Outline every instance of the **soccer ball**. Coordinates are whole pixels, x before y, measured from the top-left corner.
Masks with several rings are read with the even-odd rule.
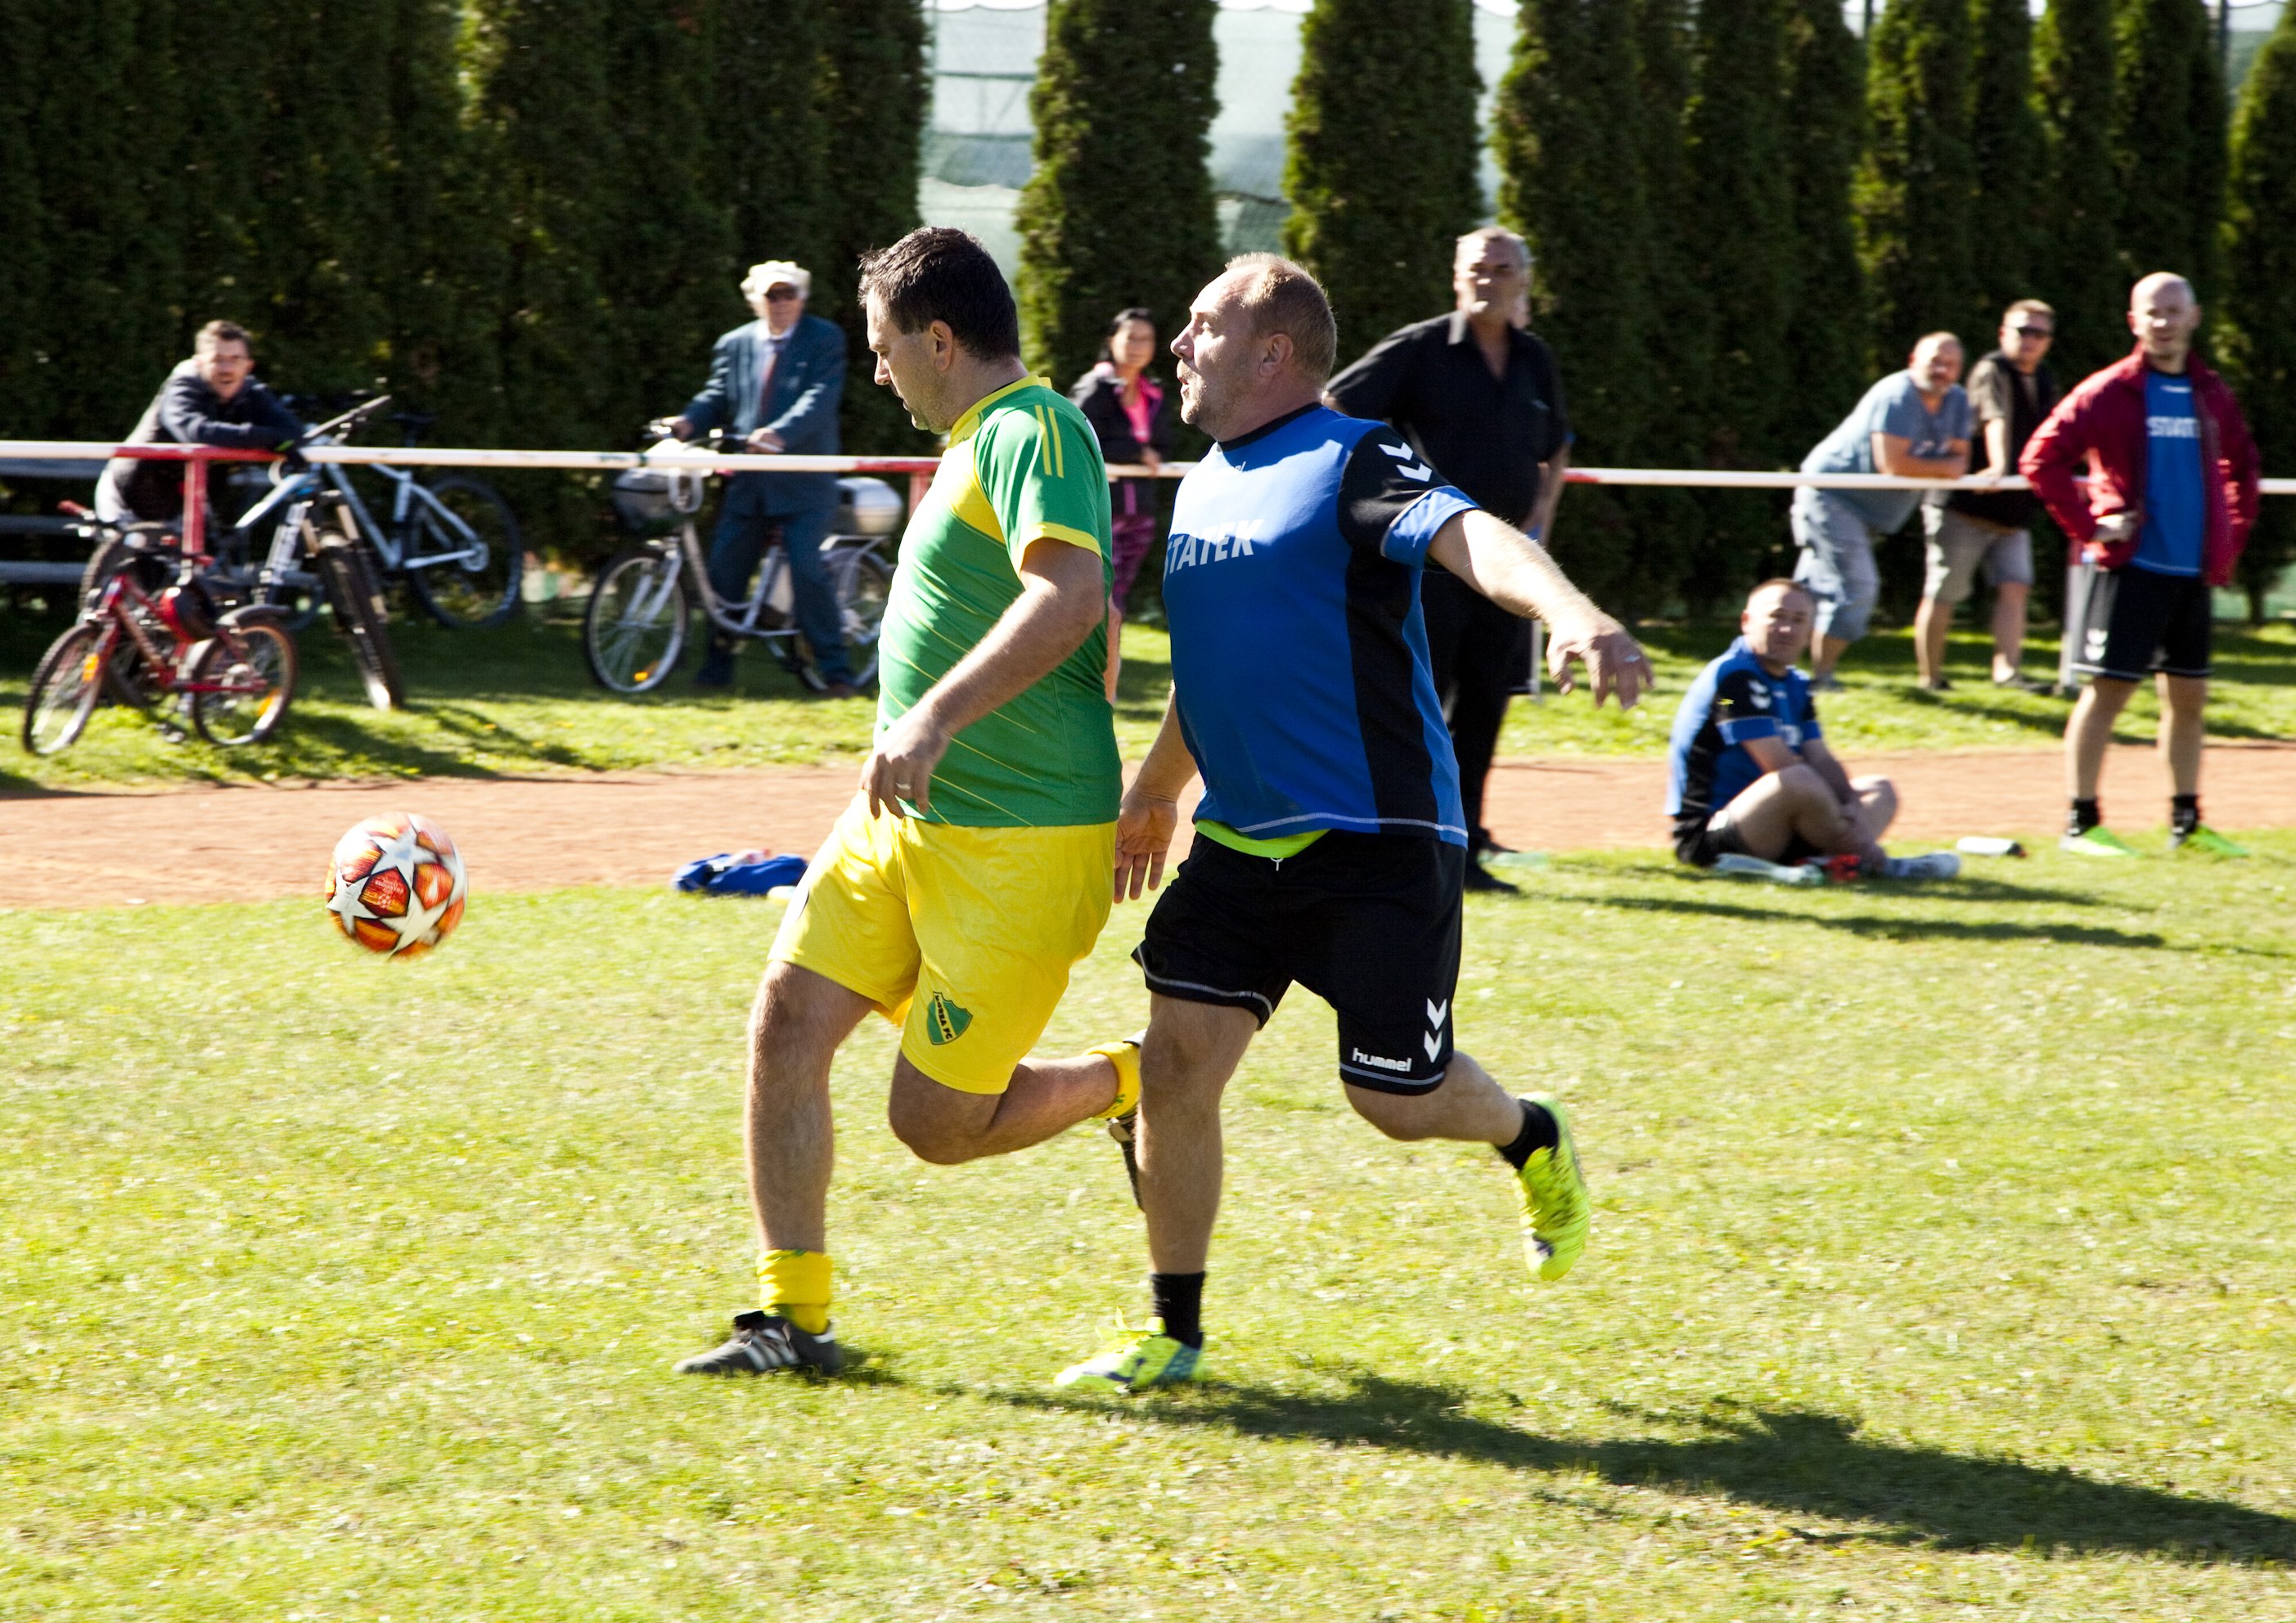
[[[395,958],[415,956],[441,943],[461,921],[468,891],[463,859],[447,833],[430,819],[409,812],[367,818],[344,834],[334,848],[328,876],[326,909],[345,935],[362,947]]]

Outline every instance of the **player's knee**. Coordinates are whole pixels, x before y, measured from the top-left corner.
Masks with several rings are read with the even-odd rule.
[[[975,1159],[981,1153],[977,1135],[964,1127],[912,1105],[898,1094],[889,1102],[889,1123],[896,1137],[917,1157],[931,1165],[953,1166]]]
[[[1808,803],[1819,799],[1833,803],[1833,794],[1814,769],[1806,765],[1797,763],[1781,769],[1777,775],[1781,792],[1801,803]]]
[[[1388,1138],[1399,1142],[1415,1142],[1426,1138],[1424,1095],[1398,1095],[1350,1086],[1345,1090],[1350,1105],[1360,1117]]]

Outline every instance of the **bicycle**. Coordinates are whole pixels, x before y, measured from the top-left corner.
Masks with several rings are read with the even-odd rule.
[[[675,530],[622,548],[608,561],[594,586],[584,618],[584,651],[594,678],[603,687],[626,694],[651,691],[665,682],[684,653],[693,600],[699,601],[709,627],[729,636],[766,642],[807,687],[818,693],[827,685],[793,617],[794,585],[786,552],[777,532],[763,552],[756,584],[745,602],[722,599],[711,586],[694,516],[702,504],[707,475],[701,471],[637,469],[618,476],[612,491],[623,521],[640,530],[674,523]],[[901,501],[882,480],[840,478],[839,520],[821,546],[840,613],[842,637],[855,686],[865,685],[878,670],[878,637],[893,572],[881,550],[898,521]],[[674,439],[662,439],[654,450],[686,449]]]
[[[265,742],[286,718],[298,676],[297,652],[281,611],[257,605],[227,607],[195,557],[185,553],[163,525],[136,524],[112,531],[120,557],[81,615],[43,654],[31,681],[20,736],[26,750],[43,757],[57,754],[82,736],[100,694],[108,688],[136,708],[149,710],[164,696],[181,696],[199,734],[218,747]],[[122,649],[133,649],[133,660],[119,658]]]
[[[270,464],[271,491],[240,517],[226,543],[271,529],[271,542],[263,564],[210,563],[201,578],[212,592],[278,611],[291,627],[291,602],[315,583],[334,612],[337,630],[349,642],[366,695],[376,709],[398,709],[406,702],[403,676],[387,630],[388,606],[376,562],[366,542],[374,522],[354,492],[328,469],[292,456]],[[139,531],[168,529],[170,526],[93,526],[87,529],[97,543],[82,577],[82,602],[92,604],[133,554],[129,540]],[[120,645],[107,669],[107,689],[122,702],[137,705],[152,677],[138,668],[144,657],[139,644]],[[387,396],[366,403],[308,431],[298,446],[331,443],[347,435],[389,404]],[[189,488],[184,529],[192,528]]]
[[[376,463],[365,468],[390,486],[386,517],[378,521],[344,464],[319,464],[321,484],[340,497],[357,522],[354,533],[373,551],[375,565],[384,577],[403,578],[414,597],[438,623],[449,629],[487,628],[505,623],[520,602],[524,564],[523,539],[514,510],[490,484],[459,473],[425,482],[413,471]],[[344,443],[391,401],[385,396],[356,402],[348,411],[306,437],[305,445]],[[312,582],[292,568],[294,547],[281,548],[275,535],[266,601],[280,601],[297,587],[307,593]],[[390,419],[401,428],[404,445],[411,448],[438,419],[432,414],[398,412]],[[244,514],[233,532],[234,539],[254,528]]]

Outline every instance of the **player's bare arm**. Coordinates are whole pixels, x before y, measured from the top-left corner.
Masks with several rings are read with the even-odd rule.
[[[1196,774],[1195,764],[1185,746],[1179,724],[1176,693],[1168,696],[1168,706],[1153,745],[1124,797],[1119,809],[1115,849],[1114,900],[1137,899],[1160,886],[1168,848],[1178,825],[1178,799]]]
[[[882,810],[901,816],[901,798],[930,811],[931,777],[955,734],[1013,699],[1052,673],[1103,623],[1107,601],[1100,553],[1048,537],[1028,545],[1020,566],[1021,593],[983,640],[887,731],[862,768],[861,785],[874,815]]]
[[[1877,471],[1892,477],[1955,479],[1965,472],[1969,447],[1967,439],[1949,440],[1946,455],[1931,458],[1915,456],[1909,439],[1876,430],[1873,436],[1874,463]]]
[[[1573,685],[1570,668],[1575,661],[1585,660],[1597,707],[1614,692],[1622,709],[1631,707],[1651,681],[1648,661],[1633,638],[1571,583],[1545,548],[1522,532],[1478,509],[1459,513],[1444,524],[1431,545],[1429,556],[1484,595],[1518,615],[1542,619],[1549,627],[1548,661],[1553,678],[1565,693]]]

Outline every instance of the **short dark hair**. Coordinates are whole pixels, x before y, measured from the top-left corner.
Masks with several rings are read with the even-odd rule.
[[[1130,307],[1120,311],[1110,321],[1103,335],[1103,352],[1104,357],[1112,353],[1112,341],[1128,324],[1136,321],[1149,325],[1153,330],[1155,324],[1152,312],[1145,307]]]
[[[217,319],[208,323],[195,334],[194,354],[206,354],[224,343],[237,342],[246,348],[251,356],[253,348],[250,335],[242,325],[227,320]]]
[[[1292,339],[1294,364],[1301,373],[1319,384],[1329,378],[1337,362],[1338,335],[1335,319],[1324,291],[1307,269],[1292,260],[1267,252],[1250,252],[1232,258],[1226,269],[1249,273],[1237,301],[1259,334],[1283,333]]]
[[[926,226],[914,230],[890,245],[861,256],[859,293],[864,300],[875,297],[898,331],[912,334],[938,321],[947,324],[956,342],[976,357],[988,362],[1017,358],[1021,348],[1018,315],[1013,294],[996,264],[976,237],[955,228]]]

